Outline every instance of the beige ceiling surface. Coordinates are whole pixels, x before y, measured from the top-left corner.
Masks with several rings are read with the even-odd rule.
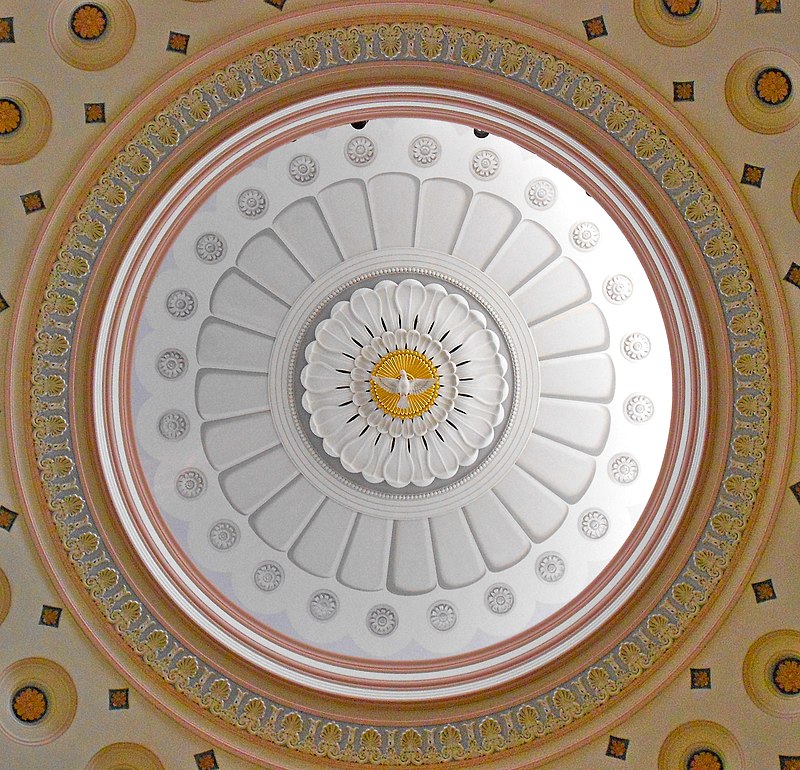
[[[86,71],[72,67],[57,54],[48,36],[48,19],[55,2],[0,1],[0,17],[13,17],[14,43],[0,43],[0,84],[9,77],[30,81],[42,91],[52,111],[52,131],[44,148],[23,163],[0,166],[0,293],[11,307],[0,315],[0,347],[5,356],[12,318],[27,262],[46,216],[88,152],[135,97],[179,67],[187,67],[211,45],[253,25],[319,6],[314,0],[286,0],[283,12],[260,0],[129,0],[136,19],[136,34],[127,56],[106,70]],[[747,129],[732,116],[725,97],[725,81],[737,58],[752,50],[768,49],[800,59],[800,6],[793,0],[783,0],[781,12],[756,13],[756,0],[720,1],[720,15],[709,35],[691,46],[671,47],[656,42],[641,29],[631,2],[576,0],[567,4],[526,0],[475,1],[471,4],[543,23],[564,33],[564,45],[590,46],[623,67],[668,102],[673,102],[673,82],[694,81],[694,100],[672,105],[718,159],[720,168],[738,183],[746,164],[764,169],[761,187],[739,183],[740,191],[765,238],[776,280],[784,293],[794,335],[800,334],[800,288],[782,279],[798,256],[800,224],[792,212],[792,184],[800,171],[799,126],[773,135]],[[793,427],[793,445],[778,449],[794,458],[781,508],[767,547],[736,604],[705,648],[698,650],[692,667],[711,669],[711,689],[691,689],[688,668],[671,682],[644,708],[621,721],[611,732],[627,746],[627,758],[614,758],[609,735],[601,736],[547,765],[552,768],[607,767],[653,768],[669,732],[692,720],[710,720],[729,730],[740,745],[747,770],[781,767],[779,756],[800,758],[800,718],[771,714],[758,707],[746,690],[742,670],[748,650],[764,633],[800,627],[800,584],[795,577],[800,528],[800,502],[787,486],[800,480],[800,442]],[[252,767],[192,732],[130,688],[128,709],[109,710],[109,690],[129,687],[64,609],[56,628],[39,623],[43,606],[65,606],[37,554],[21,503],[11,474],[8,441],[0,441],[0,504],[21,514],[9,531],[0,530],[0,567],[9,580],[11,601],[7,617],[0,624],[0,671],[20,659],[36,657],[52,660],[68,671],[77,688],[77,710],[71,726],[55,741],[34,747],[7,741],[0,756],[0,768],[83,768],[107,744],[126,741],[145,745],[170,769],[202,767],[204,752],[213,751],[217,765],[223,769]],[[26,213],[19,197],[39,189],[47,211]],[[750,583],[772,579],[776,598],[758,603]],[[588,42],[583,22],[602,15],[608,33]],[[166,50],[171,31],[189,35],[188,55]],[[106,123],[86,124],[84,104],[104,103]]]

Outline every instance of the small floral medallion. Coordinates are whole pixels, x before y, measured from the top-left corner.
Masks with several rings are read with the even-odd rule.
[[[474,175],[479,179],[486,180],[494,178],[499,171],[500,165],[500,158],[496,153],[487,149],[483,149],[474,154],[471,163],[471,169]]]
[[[792,85],[791,80],[785,71],[777,68],[766,68],[757,74],[754,85],[756,96],[760,101],[768,106],[777,106],[785,103],[790,98],[792,91]]]
[[[607,516],[601,511],[597,509],[592,509],[584,513],[579,520],[579,528],[582,534],[586,537],[593,540],[602,538],[607,533],[609,525]]]
[[[772,681],[777,690],[784,695],[795,696],[800,694],[800,658],[793,656],[780,659],[773,667],[772,672]]]
[[[289,175],[297,184],[310,184],[317,178],[318,172],[318,165],[314,158],[308,155],[299,155],[292,159],[289,165]]]
[[[686,762],[686,770],[724,770],[724,764],[722,759],[718,753],[710,749],[705,748],[700,750],[693,752]]]
[[[158,428],[159,432],[165,439],[173,441],[180,440],[187,434],[189,427],[189,421],[187,416],[182,412],[177,410],[173,410],[162,415],[158,423]]]
[[[574,226],[570,232],[570,238],[574,246],[579,249],[586,251],[595,247],[598,243],[600,239],[600,230],[593,222],[580,222]]]
[[[74,10],[70,18],[70,28],[73,34],[81,40],[86,41],[95,41],[102,37],[106,30],[108,25],[108,19],[106,13],[99,5],[91,3],[87,3],[81,5]]]
[[[191,291],[184,289],[178,289],[169,294],[166,301],[166,310],[174,319],[183,320],[187,319],[193,315],[197,307],[197,299]]]
[[[250,188],[241,192],[237,199],[237,205],[241,214],[247,218],[254,219],[260,217],[266,212],[268,205],[267,199],[263,192],[255,188]]]
[[[367,617],[367,626],[373,633],[379,636],[386,636],[392,633],[396,628],[398,624],[398,619],[396,611],[391,607],[387,605],[378,605],[371,610]]]
[[[359,136],[350,140],[345,147],[345,154],[347,158],[353,165],[360,166],[366,166],[374,160],[376,153],[376,148],[374,142],[366,136]]]
[[[284,572],[280,565],[273,561],[267,561],[258,566],[254,573],[253,578],[256,587],[265,592],[272,592],[278,589],[284,581]]]
[[[603,292],[606,299],[613,304],[621,304],[631,297],[633,290],[633,284],[630,278],[622,274],[617,274],[607,279],[603,287]]]
[[[653,416],[654,410],[654,406],[652,401],[649,397],[639,394],[635,394],[626,399],[623,407],[626,418],[633,423],[643,423],[649,420]]]
[[[45,692],[38,687],[32,685],[28,685],[17,690],[12,697],[11,704],[13,714],[20,721],[27,724],[33,724],[42,720],[45,716],[49,706]]]
[[[612,479],[618,483],[623,484],[632,483],[638,477],[639,471],[639,467],[637,462],[632,456],[625,454],[620,454],[614,456],[609,463],[609,472]]]
[[[337,613],[339,606],[339,601],[337,596],[331,591],[322,590],[316,592],[310,597],[308,605],[309,612],[315,619],[323,622],[329,620]]]
[[[220,520],[213,525],[209,531],[209,540],[211,544],[216,550],[223,551],[229,550],[235,546],[239,540],[240,536],[239,528],[233,522],[226,520]]]
[[[10,135],[19,129],[22,123],[22,109],[16,102],[8,98],[0,98],[0,135]]]
[[[694,14],[700,6],[702,0],[662,0],[662,4],[667,13],[674,17],[681,18],[685,18]]]
[[[530,206],[541,211],[550,208],[554,203],[556,199],[556,189],[553,183],[546,179],[540,178],[530,182],[526,190],[526,200]]]
[[[447,631],[454,627],[457,621],[457,614],[455,608],[451,603],[442,601],[434,604],[430,607],[428,615],[430,624],[437,630],[442,631]]]
[[[188,364],[186,357],[179,349],[170,349],[161,353],[158,358],[156,364],[157,370],[162,377],[169,380],[180,378],[186,371]]]
[[[195,253],[198,259],[204,263],[211,264],[218,262],[225,257],[227,247],[224,239],[219,235],[215,233],[205,233],[199,237],[195,244]]]
[[[441,153],[441,148],[439,143],[434,137],[425,135],[416,138],[410,145],[409,151],[412,161],[417,165],[423,167],[432,166],[439,160]]]
[[[537,575],[544,581],[550,583],[557,582],[562,579],[566,571],[566,564],[563,558],[558,554],[554,552],[549,552],[541,556],[537,562]]]
[[[504,584],[495,584],[488,589],[485,596],[485,599],[488,609],[495,614],[506,614],[513,608],[515,601],[514,593],[510,587]]]
[[[176,479],[176,490],[184,499],[194,499],[202,495],[206,487],[206,479],[203,473],[196,469],[188,469],[181,472]]]
[[[651,348],[651,344],[649,338],[645,335],[641,333],[632,333],[623,338],[621,345],[621,349],[624,356],[631,361],[639,361],[645,358],[649,355]]]

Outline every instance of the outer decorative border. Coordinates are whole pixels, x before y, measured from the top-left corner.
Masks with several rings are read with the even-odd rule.
[[[190,700],[231,725],[267,741],[315,757],[368,764],[429,764],[484,757],[532,742],[570,726],[627,689],[682,636],[723,577],[750,518],[762,478],[771,418],[771,380],[766,335],[758,297],[733,227],[702,177],[674,142],[647,116],[610,88],[571,63],[529,45],[481,31],[437,24],[403,22],[344,27],[299,37],[251,53],[214,72],[170,102],[114,158],[76,214],[55,260],[38,319],[31,375],[32,432],[40,475],[55,526],[84,586],[117,632],[145,663]],[[736,400],[732,442],[723,482],[713,513],[690,561],[645,622],[595,664],[538,698],[480,718],[405,728],[332,721],[292,709],[254,693],[191,654],[161,626],[118,571],[83,498],[82,482],[76,473],[68,403],[74,318],[105,240],[144,180],[180,145],[205,124],[243,99],[304,75],[360,62],[424,62],[478,70],[537,90],[578,111],[616,140],[661,186],[682,215],[704,255],[727,321]]]

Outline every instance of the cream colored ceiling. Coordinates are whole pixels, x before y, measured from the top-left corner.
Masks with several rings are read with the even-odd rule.
[[[0,291],[13,308],[27,262],[45,215],[24,213],[18,196],[39,188],[48,207],[52,207],[77,166],[106,128],[83,123],[84,102],[104,102],[110,123],[136,95],[179,66],[193,67],[193,58],[214,42],[264,20],[281,18],[281,12],[258,0],[132,1],[138,30],[130,53],[106,71],[85,72],[72,68],[55,53],[46,35],[50,3],[17,1],[0,4],[0,16],[14,16],[16,43],[0,45],[0,73],[32,82],[43,91],[53,112],[53,131],[45,148],[29,161],[0,168]],[[750,131],[735,121],[726,104],[723,84],[738,56],[753,48],[774,48],[795,56],[800,48],[800,8],[791,0],[783,0],[783,13],[754,15],[754,0],[721,3],[720,19],[708,37],[684,49],[659,45],[640,29],[629,2],[580,0],[568,3],[496,0],[493,9],[542,22],[563,32],[567,45],[591,46],[630,71],[669,102],[674,81],[695,80],[695,101],[673,105],[714,152],[722,169],[738,181],[744,163],[766,167],[762,188],[741,186],[741,192],[763,232],[778,280],[798,257],[800,224],[792,214],[790,195],[793,180],[800,169],[797,128],[771,136]],[[713,685],[710,690],[690,690],[688,670],[669,683],[648,706],[616,726],[613,734],[631,740],[626,766],[606,756],[607,736],[600,737],[548,765],[554,768],[618,766],[650,770],[669,731],[688,720],[714,720],[730,730],[745,750],[747,769],[778,768],[778,755],[800,755],[800,723],[764,714],[748,697],[742,679],[742,664],[748,648],[765,632],[800,625],[800,583],[793,576],[800,533],[799,505],[787,486],[800,478],[800,444],[795,430],[793,445],[783,449],[794,457],[778,522],[751,580],[773,579],[778,599],[756,605],[749,585],[706,648],[698,650],[693,666],[712,668]],[[150,747],[166,768],[194,768],[194,754],[214,748],[132,691],[129,710],[108,711],[108,689],[126,685],[65,611],[58,629],[37,625],[42,604],[62,606],[32,543],[10,474],[7,442],[0,445],[0,502],[22,514],[10,533],[0,531],[0,564],[11,584],[12,606],[0,629],[0,668],[19,658],[35,656],[52,659],[68,670],[77,687],[77,714],[69,730],[55,742],[39,747],[5,746],[0,765],[19,770],[43,767],[83,767],[108,742],[130,740]],[[800,334],[800,289],[782,281],[794,334]],[[582,21],[603,13],[609,35],[586,44]],[[189,58],[165,50],[169,31],[190,33]],[[216,748],[217,762],[225,770],[252,766]],[[12,312],[0,313],[0,341],[4,354]],[[284,12],[319,7],[315,0],[287,0]]]

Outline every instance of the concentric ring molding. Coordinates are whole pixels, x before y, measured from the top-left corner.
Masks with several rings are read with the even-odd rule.
[[[688,160],[653,122],[610,88],[559,57],[491,33],[403,22],[370,29],[368,38],[352,23],[328,34],[290,39],[282,49],[271,48],[239,61],[243,77],[223,69],[205,81],[217,94],[213,97],[188,91],[129,143],[94,188],[67,234],[50,280],[56,293],[66,280],[80,296],[102,240],[121,212],[122,204],[140,188],[154,161],[169,152],[168,145],[154,143],[158,128],[170,123],[184,140],[209,116],[214,106],[232,104],[213,85],[229,79],[261,91],[271,81],[247,74],[256,65],[274,80],[296,80],[302,85],[300,74],[314,70],[328,54],[335,65],[347,62],[340,50],[387,62],[398,58],[429,61],[451,48],[461,67],[492,74],[501,93],[503,80],[523,81],[534,89],[556,97],[561,107],[576,108],[615,140],[612,145],[637,157],[677,207],[710,264],[717,265],[722,302],[737,349],[732,377],[763,405],[759,416],[738,415],[741,433],[730,461],[721,497],[695,557],[686,567],[684,578],[698,586],[690,595],[677,584],[641,628],[596,666],[550,690],[547,695],[480,720],[429,721],[424,735],[438,734],[448,748],[443,754],[433,743],[426,743],[431,761],[484,756],[529,743],[577,723],[638,680],[687,629],[698,608],[707,602],[740,547],[752,558],[755,548],[742,542],[762,480],[765,460],[776,464],[766,444],[772,395],[770,378],[787,379],[779,359],[768,369],[767,343],[772,334],[764,328],[755,286],[736,235],[714,196]],[[68,531],[86,514],[72,460],[56,447],[64,441],[39,432],[35,438],[50,507],[67,549],[82,544],[76,564],[86,586],[96,596],[103,612],[158,675],[171,682],[200,709],[223,715],[234,690],[227,678],[179,647],[169,648],[169,636],[136,599],[120,574],[110,566],[102,539],[88,531]],[[332,721],[298,745],[309,717],[277,705],[273,713],[261,695],[241,696],[236,702],[242,713],[226,736],[232,749],[249,757],[259,756],[242,729],[268,743],[299,748],[310,755],[346,759],[364,752],[363,761],[400,760],[398,730],[386,726],[376,730],[358,723]],[[75,310],[63,316],[48,302],[42,305],[32,386],[41,404],[64,391],[65,383],[51,368],[67,363],[69,342],[62,332]],[[13,435],[20,458],[26,457],[25,392],[16,373]],[[18,469],[29,507],[42,500],[42,490],[37,491],[34,472],[27,465]],[[85,622],[110,651],[112,642],[107,630],[91,616]],[[17,341],[14,372],[25,372],[25,329]],[[36,532],[42,548],[54,554],[45,529]],[[775,492],[768,487],[766,519],[772,516]],[[594,94],[590,102],[573,94],[581,87]],[[410,746],[427,739],[412,729]],[[780,467],[775,484],[780,487],[785,471]],[[538,29],[539,36],[553,46],[553,39]],[[785,320],[779,316],[769,319],[780,326]],[[144,682],[132,666],[133,680]],[[745,570],[735,568],[738,582]],[[291,55],[291,69],[283,57]],[[344,745],[347,734],[355,742]]]
[[[715,752],[723,761],[725,770],[746,770],[745,759],[741,747],[731,732],[716,722],[699,720],[683,724],[670,733],[660,749],[658,760],[658,770],[682,770],[688,767],[688,762],[694,753],[704,750]]]
[[[127,0],[102,0],[93,4],[100,7],[107,17],[107,28],[97,40],[82,40],[72,33],[70,22],[73,11],[83,4],[78,0],[61,0],[51,9],[48,25],[48,32],[51,43],[57,54],[70,65],[79,69],[91,71],[105,69],[119,62],[126,56],[132,45],[136,34],[136,22],[134,12]]]
[[[71,724],[77,707],[77,695],[75,686],[69,674],[61,666],[50,660],[42,658],[25,658],[17,661],[8,666],[0,675],[0,703],[4,704],[0,710],[0,731],[12,740],[24,745],[37,746],[49,743],[58,738]],[[47,710],[42,718],[29,724],[22,722],[14,716],[10,705],[14,693],[26,686],[36,687],[44,693],[47,701]]]
[[[794,127],[800,120],[800,99],[797,94],[797,90],[800,86],[800,63],[784,52],[776,49],[759,49],[745,54],[734,63],[726,77],[725,86],[726,101],[731,112],[738,122],[747,128],[763,134],[775,134],[784,132]],[[772,105],[765,104],[756,94],[756,83],[758,76],[766,69],[781,69],[791,81],[792,89],[787,99],[783,103]]]
[[[648,36],[662,44],[674,47],[683,47],[693,45],[707,36],[715,26],[720,12],[720,0],[699,0],[696,10],[685,16],[677,16],[670,13],[665,7],[663,0],[634,0],[634,12],[641,27]]]
[[[773,667],[781,659],[787,657],[800,658],[800,632],[793,630],[783,629],[766,634],[753,643],[746,654],[743,664],[743,680],[748,694],[753,702],[761,709],[771,715],[787,719],[796,719],[800,712],[800,696],[782,694],[775,686],[772,680]]]
[[[12,593],[10,583],[5,573],[1,568],[0,570],[0,625],[6,619],[12,603]]]
[[[124,742],[119,742],[104,747],[95,754],[86,766],[85,770],[118,770],[122,768],[126,770],[164,770],[164,766],[151,750],[139,744]]]
[[[5,165],[20,163],[36,155],[46,143],[51,132],[52,118],[50,107],[43,93],[32,84],[16,78],[2,78],[0,82],[0,98],[9,99],[17,104],[21,113],[21,122],[18,128],[11,133],[0,136],[0,164]]]

